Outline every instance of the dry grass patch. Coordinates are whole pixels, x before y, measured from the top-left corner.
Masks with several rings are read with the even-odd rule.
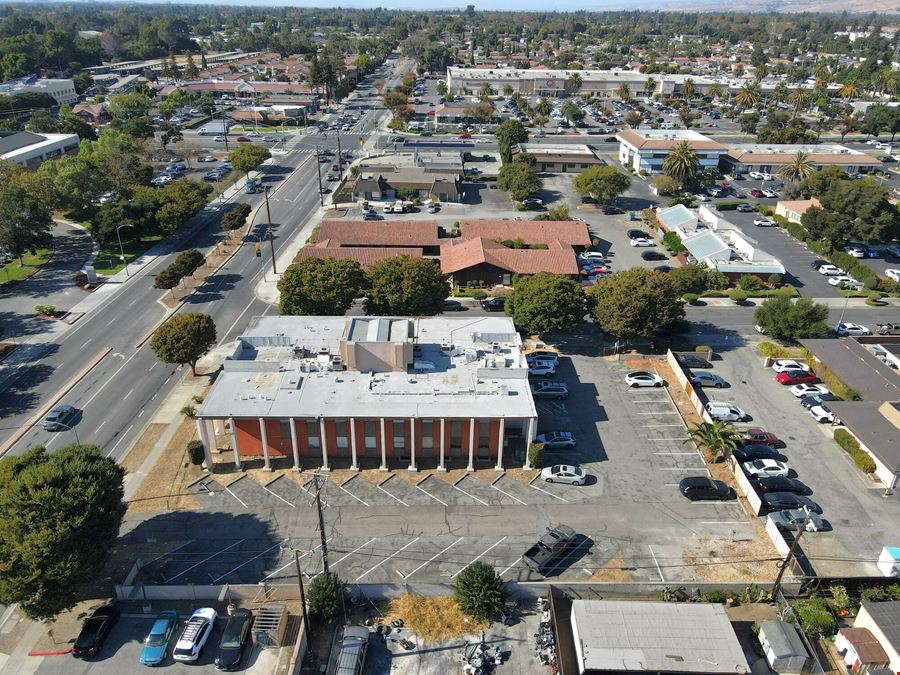
[[[506,471],[506,475],[522,483],[529,484],[541,474],[539,469],[522,469],[509,469]]]
[[[463,469],[454,469],[444,472],[436,472],[431,475],[442,480],[451,485],[453,485],[459,481],[468,474],[473,473]]]
[[[685,550],[683,560],[697,581],[716,582],[771,581],[777,573],[776,562],[779,556],[760,526],[754,525],[755,532],[753,538],[749,540],[732,541],[728,538],[701,537],[696,544]]]
[[[490,629],[491,621],[478,622],[461,612],[455,598],[448,596],[426,597],[408,594],[390,600],[384,622],[388,624],[395,619],[403,619],[406,627],[412,631],[419,639],[435,643],[457,638],[474,631]]]
[[[592,580],[608,582],[629,582],[634,581],[632,574],[623,568],[629,567],[621,553],[618,553],[605,562],[602,568],[597,569],[591,577]]]
[[[125,469],[127,473],[132,473],[138,470],[153,448],[159,440],[165,431],[168,425],[161,423],[151,423],[125,456],[119,463]]]

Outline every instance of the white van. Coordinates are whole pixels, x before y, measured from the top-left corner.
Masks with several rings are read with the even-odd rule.
[[[660,128],[666,130],[670,130],[675,128],[675,127],[674,123],[670,122],[663,122],[661,123],[660,124]]]
[[[390,202],[386,202],[383,207],[383,213],[387,214],[391,214],[393,211],[393,204]]]
[[[398,200],[393,203],[392,209],[392,213],[396,214],[400,214],[404,213],[404,205],[402,200]]]
[[[729,403],[723,402],[710,401],[706,405],[706,409],[709,414],[714,420],[725,421],[742,421],[748,416],[743,410]]]

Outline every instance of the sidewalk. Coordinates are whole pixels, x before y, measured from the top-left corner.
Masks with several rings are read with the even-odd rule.
[[[900,308],[900,298],[892,297],[884,298],[884,304],[880,307],[866,304],[866,298],[855,298],[827,297],[825,298],[810,298],[813,302],[825,305],[830,308],[855,308],[878,309],[887,306]],[[702,306],[722,308],[735,308],[757,306],[765,302],[766,298],[750,298],[741,305],[737,305],[729,298],[709,297],[705,298],[701,297],[694,306]]]
[[[265,302],[272,305],[278,305],[280,296],[277,285],[284,271],[293,261],[298,252],[307,242],[314,228],[318,226],[325,215],[326,211],[325,207],[321,207],[313,213],[304,226],[297,232],[289,243],[276,258],[276,268],[281,271],[275,275],[265,274],[256,287],[255,292],[256,297]]]

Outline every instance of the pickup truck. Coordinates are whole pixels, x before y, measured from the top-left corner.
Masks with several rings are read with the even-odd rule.
[[[540,573],[551,566],[559,558],[567,552],[574,546],[576,535],[573,529],[565,525],[558,525],[542,536],[539,541],[528,549],[523,555],[523,561],[530,568]]]

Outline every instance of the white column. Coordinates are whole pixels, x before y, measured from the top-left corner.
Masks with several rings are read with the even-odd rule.
[[[350,426],[350,437],[352,461],[351,469],[355,470],[359,469],[357,461],[356,429],[355,418],[350,418],[349,422]]]
[[[199,418],[196,419],[197,432],[204,449],[205,460],[207,467],[207,469],[211,471],[213,466],[206,424]]]
[[[440,471],[446,471],[445,460],[445,419],[441,417],[440,424],[440,455],[439,464],[437,470]]]
[[[322,470],[325,471],[330,471],[328,459],[328,450],[326,437],[325,420],[324,418],[320,418],[319,422],[320,432],[320,440],[322,452],[322,463],[323,461]]]
[[[382,471],[387,471],[388,469],[386,458],[386,429],[385,420],[383,417],[380,419],[381,443],[382,463],[380,469]]]
[[[232,445],[233,449],[233,456],[235,468],[237,470],[241,470],[241,467],[235,421],[233,417],[229,417],[229,421]]]
[[[408,468],[409,471],[417,471],[416,462],[416,441],[415,426],[416,418],[411,416],[410,421],[410,435],[411,457],[411,462]]]
[[[262,448],[264,459],[264,468],[267,470],[271,470],[269,452],[264,418],[258,418],[261,435]]]
[[[529,453],[529,448],[535,436],[535,418],[529,418],[527,426],[526,443],[526,448],[524,468],[527,469],[531,469]]]
[[[207,436],[209,440],[210,444],[210,452],[218,449],[216,436],[215,425],[213,420],[206,420],[205,423],[207,432]]]
[[[294,464],[293,471],[300,471],[300,466],[299,449],[294,418],[290,418],[289,421],[293,456],[294,460]]]
[[[467,471],[474,471],[474,454],[475,432],[475,418],[470,418],[469,443],[469,453]]]
[[[499,435],[498,452],[497,463],[495,467],[497,471],[504,471],[503,462],[503,453],[505,429],[505,418],[501,418],[499,424]]]

